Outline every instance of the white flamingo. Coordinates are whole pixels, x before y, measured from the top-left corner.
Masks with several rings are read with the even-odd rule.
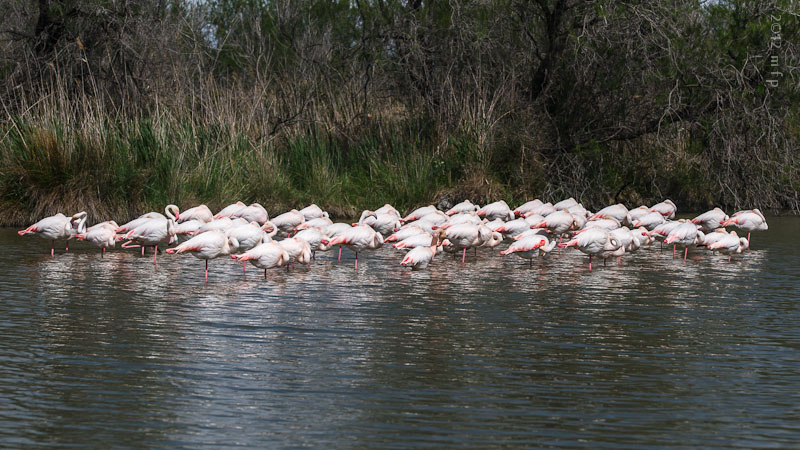
[[[87,212],[81,212],[69,217],[60,213],[43,219],[23,230],[18,231],[18,235],[22,236],[28,234],[40,235],[43,238],[51,240],[51,257],[54,257],[54,246],[55,240],[68,240],[76,235],[84,232],[85,222],[87,216]]]
[[[668,219],[674,219],[677,209],[675,203],[668,199],[653,206],[650,210],[653,211],[658,212]]]
[[[358,260],[358,255],[359,251],[375,249],[380,248],[383,243],[383,236],[367,226],[355,226],[341,232],[329,241],[323,240],[322,243],[327,246],[342,245],[346,246],[355,252],[355,269],[357,272]]]
[[[412,270],[421,270],[426,268],[434,258],[437,253],[439,242],[445,238],[446,234],[444,230],[436,230],[430,237],[428,246],[423,246],[415,247],[406,254],[400,264],[404,267],[411,267]]]
[[[749,246],[750,240],[750,235],[752,231],[763,231],[768,230],[768,226],[764,216],[759,209],[754,209],[752,210],[740,211],[736,213],[727,220],[722,223],[723,226],[733,225],[749,233],[747,239]]]
[[[719,208],[715,208],[711,210],[699,215],[690,221],[698,226],[699,225],[704,232],[710,233],[722,227],[722,223],[729,219],[729,216]]]
[[[176,247],[167,249],[167,254],[179,254],[187,252],[200,259],[205,260],[205,281],[208,282],[208,260],[226,255],[231,254],[234,247],[226,234],[220,231],[209,231],[198,235],[181,244]]]
[[[548,253],[557,245],[555,240],[551,241],[545,236],[538,234],[530,234],[512,243],[507,249],[499,253],[504,256],[511,254],[516,254],[518,257],[529,260],[529,265],[532,266],[532,260],[537,254]]]
[[[589,270],[592,271],[592,256],[601,256],[604,260],[618,251],[621,246],[624,249],[614,236],[610,235],[608,230],[601,228],[591,228],[580,234],[568,242],[559,246],[566,247],[575,246],[582,252],[589,256]]]
[[[252,265],[264,270],[264,278],[267,279],[267,269],[277,267],[287,266],[291,262],[291,258],[284,248],[277,241],[270,241],[257,246],[250,250],[240,255],[232,255],[233,259],[244,263],[250,261]]]
[[[116,229],[119,228],[118,224],[114,221],[106,221],[88,228],[85,233],[78,235],[77,239],[86,241],[100,248],[101,250],[101,258],[103,258],[107,248],[115,246],[116,240]]]

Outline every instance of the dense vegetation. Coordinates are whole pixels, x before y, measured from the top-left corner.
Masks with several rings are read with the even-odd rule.
[[[503,198],[512,203],[536,197],[555,200],[572,195],[591,208],[619,200],[634,206],[670,197],[684,210],[716,205],[800,211],[800,88],[798,11],[791,0],[743,1],[491,0],[487,1],[357,0],[42,0],[34,1],[0,0],[5,17],[0,33],[2,119],[0,129],[0,222],[19,224],[58,211],[88,210],[93,219],[124,218],[174,202],[186,207],[206,201],[213,209],[234,200],[259,201],[272,212],[313,202],[344,216],[389,202],[400,208],[466,198],[479,202]]]

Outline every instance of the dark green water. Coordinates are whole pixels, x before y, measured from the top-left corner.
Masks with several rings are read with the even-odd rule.
[[[351,448],[466,447],[574,447],[597,448],[688,447],[797,447],[800,435],[800,218],[770,218],[770,231],[753,234],[752,250],[729,264],[726,257],[695,250],[687,264],[651,247],[615,264],[588,272],[585,257],[573,251],[538,262],[531,270],[520,258],[503,258],[485,249],[466,263],[443,258],[423,272],[400,272],[400,255],[390,248],[361,254],[358,274],[353,274],[351,254],[345,249],[343,263],[337,263],[333,252],[319,257],[310,268],[270,271],[268,281],[255,269],[243,280],[240,266],[227,259],[212,261],[209,284],[203,285],[202,260],[163,254],[157,268],[132,251],[114,251],[102,260],[96,250],[79,243],[49,259],[49,242],[0,229],[0,443],[1,447],[79,446],[210,446]]]

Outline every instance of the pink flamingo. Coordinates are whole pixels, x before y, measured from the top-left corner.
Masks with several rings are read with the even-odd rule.
[[[287,266],[291,262],[291,258],[284,248],[275,241],[270,241],[257,246],[240,255],[232,255],[232,259],[244,262],[249,261],[255,266],[264,270],[264,278],[267,279],[267,269],[277,267]]]
[[[542,201],[538,199],[534,199],[523,204],[519,206],[512,211],[516,216],[523,216],[527,213],[532,211],[537,208],[543,205]]]
[[[661,213],[653,211],[641,216],[633,222],[633,227],[644,227],[650,230],[654,229],[655,227],[664,223],[666,219]]]
[[[504,256],[511,254],[516,254],[518,257],[529,260],[529,265],[532,266],[532,261],[534,257],[542,252],[549,253],[557,244],[555,240],[549,241],[547,237],[542,235],[531,234],[513,242],[507,249],[499,253]]]
[[[513,212],[505,201],[502,200],[486,205],[475,213],[480,217],[484,217],[489,220],[493,220],[498,218],[507,221],[513,220],[515,216]]]
[[[209,208],[204,204],[187,209],[176,215],[176,223],[180,224],[188,221],[195,220],[203,223],[210,222],[213,218],[213,214]]]
[[[213,219],[230,218],[232,214],[243,208],[245,208],[247,205],[240,201],[238,201],[235,203],[227,206],[220,211],[215,215],[214,214]]]
[[[295,209],[293,209],[277,216],[271,220],[274,226],[278,228],[280,236],[287,236],[294,231],[295,228],[305,222],[305,216]]]
[[[451,216],[455,214],[475,212],[481,208],[477,205],[473,204],[470,200],[464,200],[451,208],[444,214]]]
[[[131,230],[119,239],[129,241],[122,244],[122,248],[134,248],[139,247],[154,246],[154,253],[153,264],[157,264],[158,244],[165,242],[169,245],[173,244],[176,240],[175,229],[175,221],[176,217],[172,211],[177,208],[170,208],[175,205],[168,205],[165,211],[168,217],[166,220],[158,218],[151,219]]]
[[[309,243],[305,240],[294,237],[295,238],[287,238],[277,242],[286,250],[292,262],[292,266],[294,266],[294,262],[310,265],[312,253]]]
[[[231,219],[240,218],[248,222],[255,222],[260,225],[262,225],[269,221],[269,216],[265,208],[257,202],[250,205],[236,210],[230,214]]]
[[[51,257],[54,257],[54,246],[55,240],[63,239],[68,240],[76,235],[84,232],[85,223],[87,212],[80,212],[69,218],[60,213],[43,219],[23,230],[18,231],[18,235],[34,234],[51,240]]]
[[[312,204],[308,206],[298,211],[298,212],[304,216],[305,221],[310,221],[310,220],[323,218],[327,219],[329,218],[329,214],[321,209],[318,205]]]
[[[222,231],[210,231],[198,235],[181,244],[176,247],[167,249],[167,254],[179,254],[189,252],[194,256],[205,261],[205,281],[208,282],[208,260],[230,254],[234,248],[229,238]]]
[[[704,232],[709,233],[714,231],[722,227],[722,223],[729,219],[729,216],[719,208],[714,208],[714,209],[706,212],[698,216],[691,220],[692,223],[699,225]]]
[[[740,211],[736,213],[727,220],[722,223],[722,226],[734,225],[743,230],[748,232],[747,241],[748,239],[748,246],[750,242],[750,235],[752,231],[763,231],[768,230],[768,226],[764,216],[759,209],[755,209],[751,210]]]
[[[658,212],[668,219],[674,219],[677,209],[675,203],[668,199],[653,206],[650,210],[653,211]]]
[[[740,254],[744,250],[749,249],[749,242],[743,237],[740,238],[734,230],[729,233],[721,233],[725,235],[707,247],[711,250],[717,250],[729,256],[729,263],[731,260],[731,256],[734,254]]]
[[[400,264],[404,267],[411,267],[412,270],[421,270],[426,268],[435,257],[440,240],[443,240],[446,236],[445,230],[435,230],[430,236],[430,242],[428,246],[419,246],[410,250],[403,259]]]
[[[582,252],[589,256],[589,270],[592,271],[592,256],[601,256],[604,260],[618,250],[621,246],[618,240],[610,234],[608,230],[600,228],[587,229],[565,244],[559,244],[563,247],[575,246]]]
[[[698,234],[698,230],[696,225],[690,222],[684,222],[675,227],[669,234],[665,240],[665,244],[674,244],[685,248],[684,261],[685,263],[688,253],[689,246],[693,245],[700,241]],[[674,257],[674,248],[673,250],[673,259]]]
[[[100,223],[88,228],[85,233],[78,235],[77,240],[84,240],[100,248],[101,248],[101,258],[104,257],[107,248],[115,246],[116,238],[115,230],[120,227],[114,220]]]
[[[358,260],[358,252],[369,249],[376,249],[381,247],[383,243],[383,238],[381,234],[376,232],[371,228],[367,226],[356,226],[343,231],[329,241],[323,240],[322,243],[327,246],[344,245],[351,249],[355,254],[355,269],[357,272]]]
[[[436,212],[438,210],[432,205],[422,207],[418,208],[408,215],[400,220],[403,223],[414,221],[419,219],[428,214]]]

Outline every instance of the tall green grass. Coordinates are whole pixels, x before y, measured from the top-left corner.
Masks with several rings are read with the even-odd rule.
[[[88,126],[65,124],[57,118],[38,120],[16,118],[5,125],[0,142],[0,204],[3,225],[19,225],[59,211],[87,210],[94,221],[112,218],[125,220],[150,210],[161,210],[165,204],[176,203],[183,208],[204,202],[214,210],[237,200],[261,203],[272,213],[316,203],[338,216],[353,216],[365,208],[376,208],[388,202],[402,209],[435,201],[441,193],[452,189],[463,180],[472,163],[458,148],[463,142],[454,140],[437,149],[415,124],[401,124],[392,129],[388,140],[369,132],[355,140],[347,140],[312,131],[280,139],[258,141],[224,123],[202,124],[177,119],[99,120]]]

